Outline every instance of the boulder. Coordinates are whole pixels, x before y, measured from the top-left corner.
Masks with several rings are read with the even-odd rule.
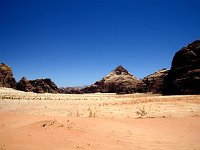
[[[0,66],[0,87],[15,88],[16,88],[16,81],[14,77],[13,76],[12,70],[11,67],[10,67],[7,65],[3,63],[1,63]]]
[[[165,79],[165,85],[164,83],[163,93],[164,95],[193,94],[200,94],[200,40],[197,40],[185,47],[184,47],[176,53],[173,59],[171,68],[168,74]]]
[[[147,85],[148,91],[148,92],[155,93],[162,93],[163,86],[164,84],[164,80],[167,75],[168,75],[169,71],[169,69],[165,69],[165,68],[163,69],[158,71],[153,73],[154,74],[149,75],[143,79],[143,82]]]

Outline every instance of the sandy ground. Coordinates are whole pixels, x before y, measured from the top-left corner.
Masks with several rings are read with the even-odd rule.
[[[200,150],[200,95],[176,96],[164,96],[149,94],[129,94],[125,95],[107,94],[83,94],[77,95],[55,94],[43,94],[27,93],[6,88],[0,88],[0,150],[41,150],[71,150],[80,149],[101,150],[103,149],[108,150],[123,149],[130,150],[157,149]]]

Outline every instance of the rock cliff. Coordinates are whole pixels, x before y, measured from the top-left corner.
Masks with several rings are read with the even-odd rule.
[[[1,63],[0,66],[0,87],[16,88],[16,81],[14,77],[13,78],[13,73],[11,67],[10,67],[7,65],[3,63]]]
[[[200,94],[200,40],[197,40],[185,47],[178,51],[175,55],[173,59],[171,68],[166,78],[165,79],[165,83],[163,91],[164,96],[165,95],[169,95],[188,94]]]
[[[147,85],[148,91],[148,92],[157,93],[162,93],[164,81],[165,77],[168,75],[169,69],[165,69],[165,68],[163,69],[158,71],[150,75],[149,75],[143,79],[143,82]]]

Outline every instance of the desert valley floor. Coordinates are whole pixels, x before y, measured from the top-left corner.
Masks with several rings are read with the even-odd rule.
[[[38,94],[13,90],[8,88],[0,88],[0,150],[70,150],[86,149],[93,150],[130,150],[159,149],[193,150],[200,150],[200,95],[174,96],[164,96],[152,94],[128,94],[124,95],[108,94],[69,94]]]

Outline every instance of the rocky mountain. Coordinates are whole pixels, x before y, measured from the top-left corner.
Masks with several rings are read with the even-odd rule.
[[[149,75],[143,79],[143,82],[147,85],[148,91],[148,92],[157,93],[162,93],[163,86],[165,77],[168,75],[169,71],[169,69],[165,69],[165,68],[163,69],[158,71],[153,73],[154,74]]]
[[[108,93],[131,93],[142,92],[146,92],[147,88],[146,84],[141,80],[132,75],[122,66],[119,66],[116,68],[103,78],[102,80],[98,81],[90,86],[87,87],[82,90],[85,93],[93,93],[97,92]]]
[[[16,88],[16,81],[14,77],[13,76],[12,70],[11,67],[10,67],[7,65],[3,63],[1,63],[0,66],[0,87]]]
[[[41,79],[31,80],[27,80],[24,76],[17,84],[17,89],[20,90],[28,92],[43,93],[58,93],[59,91],[59,89],[54,82],[50,81],[52,80],[47,78],[45,79]]]
[[[173,59],[171,68],[166,78],[165,79],[165,83],[164,87],[163,92],[164,95],[191,94],[200,94],[200,40],[197,40],[185,47],[184,47],[176,53]]]

